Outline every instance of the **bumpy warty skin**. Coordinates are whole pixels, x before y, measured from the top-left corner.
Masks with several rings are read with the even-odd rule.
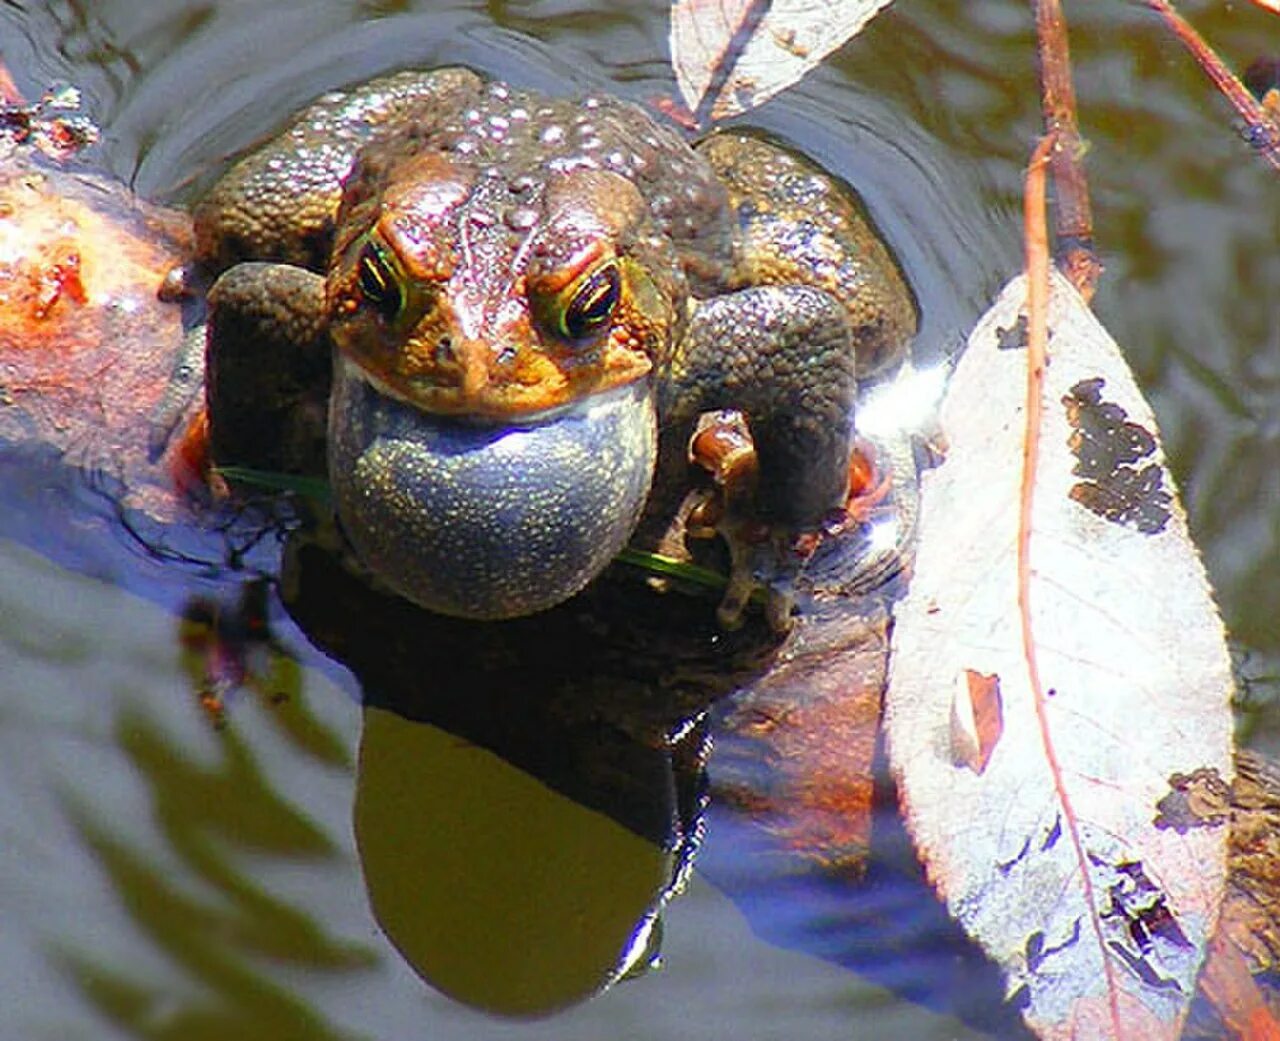
[[[341,526],[368,570],[400,593],[435,612],[490,619],[538,612],[570,596],[603,569],[636,530],[644,540],[665,528],[687,482],[688,437],[701,411],[735,409],[746,417],[759,457],[758,519],[782,533],[812,530],[843,504],[858,379],[901,358],[915,327],[915,301],[849,188],[816,166],[755,135],[719,132],[695,148],[633,104],[601,95],[566,99],[510,87],[457,68],[391,75],[318,99],[284,133],[235,165],[196,208],[196,267],[212,285],[208,348],[212,442],[253,454],[255,440],[272,442],[260,457],[288,470],[293,444],[311,446],[296,468],[309,470],[324,451]],[[335,358],[327,421],[313,418],[323,394],[328,352]],[[219,428],[255,415],[269,418],[244,438]],[[256,378],[274,362],[289,366],[275,379]],[[305,286],[281,301],[274,286]],[[253,455],[220,461],[255,465]]]
[[[393,590],[434,611],[482,619],[497,619],[532,613],[563,601],[583,587],[626,545],[650,491],[657,433],[651,398],[642,386],[629,386],[591,403],[588,411],[534,428],[480,426],[453,421],[425,422],[416,410],[374,391],[353,365],[338,360],[331,404],[330,480],[338,511],[360,558]]]

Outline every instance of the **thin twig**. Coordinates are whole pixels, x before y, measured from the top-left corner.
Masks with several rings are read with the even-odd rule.
[[[1017,550],[1018,604],[1023,654],[1045,758],[1061,798],[1063,830],[1081,867],[1080,879],[1095,940],[1100,951],[1107,949],[1099,914],[1099,901],[1090,872],[1083,868],[1087,864],[1081,822],[1070,794],[1060,781],[1063,775],[1047,710],[1048,696],[1041,678],[1031,599],[1034,572],[1031,556],[1034,506],[1042,430],[1044,381],[1047,362],[1049,286],[1049,261],[1046,205],[1045,168],[1060,145],[1056,133],[1048,133],[1038,143],[1027,170],[1024,192],[1024,224],[1028,333],[1026,354],[1027,374]],[[1119,989],[1111,956],[1103,959],[1111,1031],[1109,1036],[1122,1037],[1123,1020],[1118,1002]]]
[[[1024,189],[1024,243],[1027,286],[1027,377],[1017,553],[1018,590],[1024,651],[1035,696],[1040,697],[1030,606],[1032,518],[1037,477],[1042,416],[1042,391],[1047,360],[1049,275],[1048,234],[1046,218],[1045,168],[1057,143],[1056,134],[1049,133],[1040,139],[1028,166]]]
[[[1079,135],[1074,87],[1072,81],[1066,23],[1058,0],[1033,0],[1036,24],[1043,120],[1046,135],[1054,136],[1057,143],[1050,160],[1055,191],[1054,225],[1056,241],[1056,258],[1061,269],[1087,302],[1091,299],[1102,268],[1094,249],[1092,216],[1086,176],[1083,165],[1084,149]]]
[[[1193,26],[1184,20],[1167,0],[1144,0],[1147,6],[1157,12],[1192,55],[1200,66],[1245,121],[1247,125],[1246,139],[1276,170],[1280,171],[1280,130],[1245,86],[1200,36]]]
[[[739,19],[722,51],[716,58],[708,85],[693,114],[695,125],[705,127],[711,119],[711,111],[760,24],[769,11],[771,5],[770,0],[750,0],[739,12]],[[725,5],[726,12],[730,5]]]

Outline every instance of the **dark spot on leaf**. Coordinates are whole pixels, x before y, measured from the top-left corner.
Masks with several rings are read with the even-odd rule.
[[[1063,950],[1073,945],[1079,941],[1081,928],[1081,920],[1078,916],[1074,921],[1072,931],[1068,938],[1063,942],[1052,950]]]
[[[1169,909],[1163,895],[1160,895],[1151,906],[1140,911],[1133,927],[1141,929],[1144,939],[1138,941],[1144,950],[1150,949],[1153,938],[1158,938],[1183,949],[1191,949],[1193,946]]]
[[[1044,932],[1037,930],[1029,935],[1026,942],[1024,954],[1028,972],[1036,972],[1043,959],[1044,953]]]
[[[1070,497],[1093,512],[1106,519],[1122,524],[1129,524],[1144,534],[1157,534],[1164,529],[1169,517],[1166,507],[1171,497],[1161,489],[1162,475],[1158,467],[1152,463],[1139,472],[1128,468],[1121,468],[1107,485],[1081,481],[1071,488]]]
[[[1156,803],[1157,814],[1153,822],[1157,828],[1172,828],[1181,835],[1194,828],[1221,826],[1230,820],[1231,786],[1220,776],[1216,768],[1200,768],[1189,774],[1174,773],[1169,778],[1170,791]]]
[[[1166,894],[1149,878],[1140,860],[1122,860],[1109,866],[1101,864],[1100,890],[1105,894],[1105,903],[1099,908],[1101,920],[1109,926],[1111,934],[1108,944],[1134,973],[1151,986],[1178,986],[1176,982],[1161,975],[1148,960],[1148,956],[1160,957],[1157,941],[1186,951],[1194,948],[1167,904]]]
[[[1121,861],[1116,864],[1115,868],[1118,873],[1134,880],[1140,884],[1149,884],[1146,880],[1145,872],[1140,861]]]
[[[1013,326],[1005,328],[997,328],[996,333],[997,337],[996,342],[997,349],[1008,350],[1024,349],[1028,342],[1028,320],[1026,314],[1021,314]]]
[[[1061,817],[1056,815],[1053,827],[1050,830],[1041,846],[1041,851],[1048,851],[1055,845],[1061,836],[1062,832],[1061,827]]]
[[[1074,920],[1071,933],[1061,943],[1054,945],[1046,945],[1044,932],[1038,930],[1029,935],[1026,943],[1025,954],[1028,972],[1036,972],[1046,959],[1073,946],[1080,940],[1081,919],[1078,917]]]
[[[1069,494],[1072,499],[1106,520],[1133,527],[1144,534],[1156,534],[1164,529],[1170,517],[1171,494],[1165,489],[1163,469],[1153,462],[1141,467],[1133,465],[1154,453],[1156,445],[1153,435],[1139,424],[1129,421],[1122,406],[1102,400],[1101,391],[1105,383],[1101,377],[1078,382],[1062,400],[1072,432],[1067,442],[1077,461],[1072,473],[1086,479],[1074,484]]]
[[[1030,837],[1027,837],[1017,855],[1007,862],[998,862],[997,867],[1000,872],[1006,875],[1021,861],[1026,857],[1030,849],[1031,841]]]
[[[1109,941],[1108,946],[1117,957],[1145,984],[1156,989],[1170,989],[1182,992],[1180,984],[1173,978],[1160,975],[1152,965],[1141,955],[1128,950],[1124,945],[1116,941]]]

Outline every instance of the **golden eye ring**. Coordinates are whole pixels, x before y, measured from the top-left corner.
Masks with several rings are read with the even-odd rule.
[[[561,313],[559,331],[564,338],[572,343],[590,339],[610,323],[621,297],[621,273],[616,260],[610,259],[578,282],[567,305]]]
[[[356,265],[356,278],[362,298],[388,323],[396,322],[403,313],[405,305],[405,293],[396,267],[384,246],[371,236],[367,236],[359,252]]]

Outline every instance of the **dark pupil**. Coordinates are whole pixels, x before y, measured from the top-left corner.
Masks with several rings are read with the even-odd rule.
[[[565,313],[565,329],[570,338],[578,339],[588,336],[609,320],[620,296],[620,277],[616,265],[610,264],[594,273],[579,289]]]
[[[392,321],[399,315],[402,305],[402,297],[399,285],[380,249],[371,242],[363,247],[358,263],[358,278],[361,291],[366,301],[372,305],[385,320]]]

